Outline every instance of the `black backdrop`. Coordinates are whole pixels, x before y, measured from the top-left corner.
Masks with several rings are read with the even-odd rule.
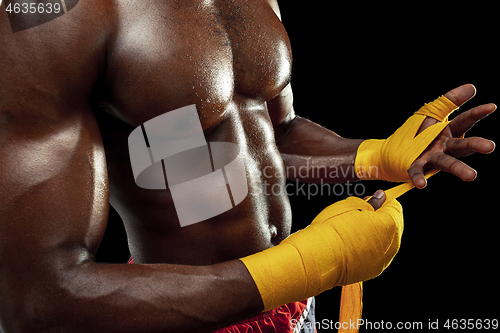
[[[288,31],[292,43],[294,62],[292,82],[297,113],[350,138],[386,138],[422,105],[466,82],[476,84],[478,95],[467,104],[467,108],[490,102],[500,103],[498,76],[498,29],[495,25],[494,9],[471,5],[454,9],[444,6],[401,5],[397,7],[381,6],[379,2],[370,2],[369,7],[354,1],[352,5],[330,2],[280,1],[283,22]],[[392,264],[381,276],[365,283],[364,318],[374,323],[408,321],[422,322],[425,329],[429,322],[438,320],[441,327],[447,319],[475,319],[498,318],[497,254],[497,203],[498,179],[496,175],[499,160],[497,151],[490,156],[471,156],[463,159],[478,170],[478,178],[470,184],[442,173],[432,178],[425,190],[414,190],[401,197],[405,215],[405,229],[401,250]],[[112,211],[107,232],[98,252],[99,262],[126,262],[128,255],[126,236],[118,216]],[[297,194],[290,197],[294,216],[294,230],[303,228],[326,206],[345,197],[334,195],[306,196]],[[336,322],[338,318],[339,287],[317,297],[317,319]],[[468,136],[483,136],[498,141],[498,115],[494,114],[468,132]],[[368,195],[379,188],[386,189],[393,185],[387,182],[371,181],[362,183]],[[323,324],[323,332],[332,327]]]

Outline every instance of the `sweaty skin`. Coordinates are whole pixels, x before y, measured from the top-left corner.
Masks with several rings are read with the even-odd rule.
[[[242,2],[224,1],[217,5],[195,5],[190,1],[138,6],[143,16],[136,17],[133,3],[118,6],[117,12],[122,21],[122,29],[115,35],[114,46],[103,82],[97,113],[107,157],[112,203],[124,218],[132,256],[137,263],[162,262],[195,265],[211,264],[241,257],[277,244],[289,234],[291,220],[290,208],[286,195],[262,197],[261,193],[263,184],[284,186],[283,162],[275,142],[273,127],[266,102],[280,93],[289,82],[292,62],[290,44],[286,33],[275,11],[265,2]],[[135,185],[130,165],[127,142],[128,134],[142,123],[163,113],[191,104],[196,104],[207,141],[235,143],[242,149],[249,187],[249,194],[243,202],[226,213],[188,227],[180,228],[170,192],[142,189]],[[270,165],[272,178],[266,180],[261,170]],[[148,27],[156,27],[155,34],[149,32]],[[138,36],[138,31],[149,36]]]
[[[274,246],[289,235],[291,219],[289,201],[285,194],[263,195],[262,186],[285,185],[285,165],[302,166],[305,157],[316,163],[332,167],[352,168],[360,140],[345,139],[328,130],[295,115],[290,80],[292,59],[290,43],[280,18],[277,2],[273,0],[252,0],[208,1],[194,0],[144,1],[82,0],[70,12],[45,24],[13,34],[3,4],[0,13],[0,297],[0,324],[4,332],[62,331],[75,332],[136,332],[166,331],[210,332],[258,313],[264,308],[258,291],[245,266],[236,259]],[[243,149],[249,190],[247,198],[235,208],[209,220],[183,228],[179,225],[169,191],[144,190],[135,186],[128,153],[127,138],[132,130],[151,118],[190,104],[196,104],[207,141],[233,142]],[[106,228],[109,201],[118,210],[126,226],[131,253],[138,265],[95,264],[95,253]],[[485,107],[475,113],[475,122],[492,111],[492,107]],[[493,149],[484,142],[470,151],[487,152]],[[441,143],[430,148],[440,152],[447,141],[445,137]],[[370,201],[376,209],[383,203],[384,197]],[[426,162],[421,160],[415,174],[426,168]],[[461,105],[466,99],[454,102]]]
[[[292,62],[291,45],[279,17],[276,4],[259,1],[222,1],[214,5],[197,5],[195,11],[191,2],[138,7],[145,14],[138,19],[132,9],[135,4],[120,6],[117,11],[123,26],[114,39],[115,46],[108,64],[96,112],[106,153],[110,185],[110,201],[123,218],[129,239],[131,253],[136,263],[162,262],[192,265],[206,265],[242,257],[275,246],[290,234],[291,216],[288,198],[285,191],[277,195],[262,195],[272,193],[271,188],[285,188],[284,165],[276,141],[274,128],[281,125],[285,131],[288,118],[292,116],[290,79]],[[196,104],[207,142],[233,142],[242,149],[250,194],[243,202],[229,211],[204,222],[180,228],[170,192],[142,189],[135,185],[129,161],[127,138],[130,132],[142,123],[163,113],[190,104]],[[347,165],[352,164],[353,152],[361,140],[351,141]],[[157,25],[159,30],[151,36],[146,28]],[[145,31],[147,38],[138,38],[137,31]]]

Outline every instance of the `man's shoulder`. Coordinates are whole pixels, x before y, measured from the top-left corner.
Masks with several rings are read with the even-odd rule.
[[[44,31],[48,32],[57,30],[63,26],[72,31],[75,27],[79,30],[86,30],[96,25],[101,26],[105,26],[108,21],[113,18],[115,4],[115,0],[40,0],[36,1],[24,0],[0,0],[0,28],[3,36],[30,30],[28,34],[33,34],[33,31]],[[77,24],[82,23],[82,19],[85,24],[71,26],[71,22]]]
[[[112,36],[115,25],[113,11],[113,0],[46,0],[34,2],[17,0],[0,0],[0,49],[5,57],[12,56],[14,53],[19,56],[26,55],[39,58],[48,57],[55,61],[60,57],[71,57],[75,59],[106,45],[107,37]]]
[[[4,86],[12,86],[14,90],[16,85],[44,87],[51,89],[70,91],[90,89],[97,81],[105,67],[107,48],[113,32],[114,21],[113,8],[113,0],[69,0],[61,1],[51,0],[37,1],[36,5],[26,1],[27,5],[21,1],[5,0],[0,8],[0,81]]]

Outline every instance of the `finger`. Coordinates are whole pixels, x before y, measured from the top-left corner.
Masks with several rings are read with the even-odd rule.
[[[476,123],[490,114],[496,110],[496,105],[491,103],[489,104],[479,106],[467,111],[460,114],[451,121],[449,126],[453,136],[457,138],[460,137],[472,128]]]
[[[478,173],[472,168],[467,165],[463,162],[449,155],[442,153],[435,153],[429,160],[429,164],[432,169],[437,169],[454,175],[465,181],[471,181],[475,179]]]
[[[379,190],[375,192],[375,193],[372,197],[368,202],[368,203],[372,205],[375,210],[379,209],[383,204],[385,202],[386,198],[385,192],[383,190]]]
[[[436,119],[429,117],[427,117],[422,123],[418,131],[417,130],[417,135],[419,134],[429,127],[437,123],[438,122]]]
[[[476,95],[476,88],[471,84],[466,84],[452,90],[445,94],[446,99],[447,98],[456,105],[459,106],[463,105],[464,103]]]
[[[411,180],[415,186],[416,188],[421,189],[425,188],[427,185],[427,181],[425,177],[424,167],[424,163],[420,162],[416,162],[411,165],[411,166],[408,171]]]
[[[493,141],[478,137],[472,137],[464,139],[451,139],[447,142],[445,152],[450,155],[454,157],[464,157],[474,153],[488,154],[494,151],[495,147],[495,143]]]
[[[460,106],[470,99],[475,96],[476,92],[475,87],[471,84],[465,84],[450,91],[444,95],[446,97],[456,105]],[[437,121],[431,118],[427,117],[422,124],[418,130],[417,135],[430,126],[436,123]],[[458,136],[459,138],[463,133]]]

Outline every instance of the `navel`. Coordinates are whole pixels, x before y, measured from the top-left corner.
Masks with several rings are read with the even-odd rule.
[[[278,234],[278,230],[276,226],[274,225],[270,225],[270,231],[271,239],[272,239],[276,238]]]

